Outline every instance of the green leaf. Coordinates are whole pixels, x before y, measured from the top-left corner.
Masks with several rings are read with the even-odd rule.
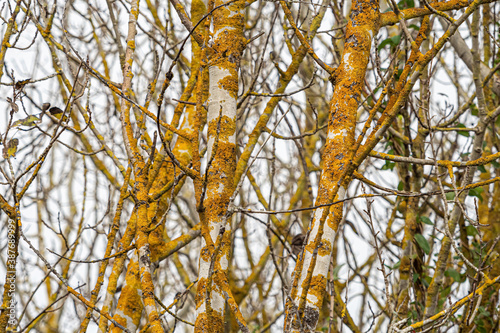
[[[379,44],[378,49],[379,50],[383,49],[384,47],[388,45],[393,46],[397,46],[399,43],[401,39],[401,37],[400,35],[396,35],[396,36],[391,37],[384,40]]]
[[[478,235],[478,231],[477,230],[474,226],[470,225],[469,225],[465,227],[467,235],[469,236],[473,236]]]
[[[476,326],[477,331],[480,333],[487,333],[487,331],[484,327],[480,326]],[[481,322],[482,324],[482,321]]]
[[[423,235],[419,234],[416,234],[414,237],[421,249],[428,255],[430,252],[430,246],[429,244]]]
[[[401,75],[403,71],[403,69],[401,68],[397,70],[397,71],[395,76],[398,80]]]
[[[414,0],[406,0],[407,9],[408,8],[414,8],[415,6]]]
[[[424,216],[420,216],[420,221],[425,224],[430,225],[434,225],[434,224],[428,217]]]
[[[448,201],[454,200],[455,196],[455,193],[453,192],[447,192],[445,195],[447,200],[450,200]]]
[[[402,0],[398,2],[397,5],[399,9],[414,8],[415,6],[414,1],[412,0]]]
[[[474,104],[472,104],[470,105],[471,115],[476,116],[478,116],[478,109],[476,105]]]
[[[467,131],[457,131],[458,134],[466,137],[470,137],[470,133]],[[460,124],[457,125],[458,128],[466,128],[466,126],[465,125],[460,123]]]
[[[482,165],[480,165],[477,167],[478,169],[481,173],[485,173],[487,172],[484,166]]]
[[[446,299],[446,297],[450,294],[451,290],[451,286],[446,287],[448,288],[443,289],[440,293],[441,298],[444,299],[442,298]]]
[[[393,270],[394,268],[394,270],[399,268],[401,263],[401,261],[399,261],[395,263],[392,267]]]
[[[378,52],[379,51],[385,47],[385,46],[390,44],[391,42],[390,38],[388,38],[384,40],[379,44],[378,48]]]
[[[31,115],[26,118],[15,121],[12,125],[12,127],[23,126],[25,126],[32,127],[41,122],[41,119],[34,115]]]
[[[341,268],[344,264],[343,264],[336,266],[332,271],[332,276],[333,280],[337,280],[339,279],[338,274]]]
[[[454,269],[447,269],[444,274],[445,276],[453,278],[455,282],[460,282],[461,280],[461,276],[459,272]]]
[[[460,155],[462,159],[465,159],[472,153],[468,152],[467,153],[463,153]]]
[[[469,190],[468,195],[471,196],[479,198],[480,201],[483,202],[483,197],[482,199],[481,193],[485,190],[481,187],[476,187],[478,188],[473,188]]]
[[[490,163],[494,166],[493,167],[497,169],[500,168],[500,163],[497,162],[497,161],[493,161]]]
[[[402,181],[400,181],[398,185],[398,190],[401,191],[404,189],[404,185]]]
[[[391,37],[392,45],[396,46],[397,45],[400,43],[401,39],[401,35],[398,35]]]
[[[396,163],[390,161],[386,161],[384,166],[382,166],[381,170],[391,170],[391,172],[394,168],[396,164]]]

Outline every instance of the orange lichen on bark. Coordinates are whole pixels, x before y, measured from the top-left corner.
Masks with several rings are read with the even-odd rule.
[[[121,115],[122,129],[126,150],[133,167],[135,178],[137,223],[136,244],[137,252],[139,256],[139,271],[142,293],[142,297],[147,315],[150,321],[150,331],[155,333],[164,332],[160,322],[153,293],[154,287],[151,275],[151,257],[149,241],[150,225],[153,216],[148,211],[149,202],[148,183],[148,168],[139,150],[135,133],[130,117],[130,103],[127,98],[122,98],[121,105]],[[135,38],[137,31],[137,19],[139,12],[139,0],[132,1],[129,17],[127,39],[127,45],[123,70],[123,80],[122,89],[125,96],[131,96],[131,87],[133,75],[132,70],[133,56],[135,48]]]
[[[238,85],[237,76],[233,75],[229,75],[218,81],[218,83],[222,89],[227,90],[233,98],[237,98],[238,90]]]
[[[12,13],[12,14],[7,23],[6,30],[5,30],[0,49],[0,79],[3,75],[4,65],[6,52],[11,45],[9,43],[10,38],[16,30],[16,18],[21,8],[20,3],[21,5],[21,0],[16,1],[16,6]]]
[[[459,9],[468,7],[470,4],[470,2],[466,0],[449,0],[451,1],[446,1],[431,3],[430,6],[439,11],[446,11]],[[401,11],[402,16],[407,20],[414,18],[432,14],[430,10],[426,8],[408,8]],[[380,24],[382,26],[392,25],[399,22],[397,15],[393,12],[382,13]],[[487,0],[482,3],[494,2],[492,0]]]
[[[116,313],[112,318],[121,325],[128,328],[138,327],[142,313],[143,305],[141,298],[141,285],[139,275],[139,266],[137,260],[133,259],[129,263],[124,285],[121,292],[116,311]],[[123,331],[118,327],[111,325],[110,330],[111,332],[116,333]]]
[[[309,296],[307,297],[315,296],[316,298],[316,302],[312,301],[311,303],[317,307],[317,308],[321,308],[322,304],[323,296],[325,292],[324,286],[326,285],[326,277],[320,274],[313,277],[310,282],[309,291]]]
[[[207,315],[209,314],[204,313],[198,316],[197,317],[195,323],[195,332],[224,332],[224,320],[223,316],[221,316],[212,312],[212,315]]]
[[[243,35],[243,15],[244,1],[239,0],[235,2],[215,1],[213,6],[222,6],[213,12],[213,41],[207,51],[209,58],[208,64],[210,79],[208,109],[208,160],[204,183],[197,183],[198,203],[200,210],[201,232],[204,241],[200,253],[200,267],[196,301],[197,317],[195,324],[195,332],[222,332],[224,327],[224,317],[225,299],[231,304],[236,304],[229,289],[224,287],[227,283],[227,270],[229,265],[231,244],[231,234],[228,207],[235,188],[234,178],[236,166],[236,144],[235,140],[236,118],[236,102],[238,90],[238,73],[241,55],[245,46],[245,39]],[[232,311],[239,311],[235,306]]]
[[[429,22],[429,18],[425,17],[422,22],[418,35],[413,45],[411,54],[405,65],[394,90],[395,93],[390,96],[388,103],[374,128],[367,139],[364,145],[356,152],[356,156],[352,164],[352,168],[356,169],[368,155],[379,141],[398,113],[401,106],[403,105],[415,82],[411,80],[408,83],[408,77],[416,67],[421,71],[425,66],[421,65],[421,55],[419,48],[426,37],[425,32],[427,30]]]
[[[330,105],[328,124],[328,132],[323,155],[323,167],[316,201],[316,205],[330,203],[338,195],[338,199],[343,199],[350,176],[347,172],[347,166],[353,155],[357,107],[361,101],[361,94],[370,52],[372,38],[378,32],[379,12],[378,1],[355,1],[353,5],[351,19],[347,26],[345,47],[341,63],[336,71],[337,75],[335,89]],[[309,237],[303,257],[299,259],[294,272],[294,280],[291,293],[292,300],[287,301],[286,311],[285,328],[297,333],[302,329],[298,323],[304,323],[306,332],[315,330],[326,285],[325,277],[328,273],[332,243],[339,223],[342,218],[342,203],[329,208],[317,209],[309,227]],[[294,309],[298,309],[298,319]]]

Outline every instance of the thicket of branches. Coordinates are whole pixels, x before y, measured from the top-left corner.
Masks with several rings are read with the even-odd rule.
[[[497,133],[500,97],[498,4],[490,0],[412,1],[338,1],[146,0],[80,1],[8,0],[1,3],[2,41],[0,52],[1,134],[0,182],[2,306],[0,310],[0,331],[39,332],[279,332],[386,332],[491,332],[499,330],[500,228],[500,142]]]

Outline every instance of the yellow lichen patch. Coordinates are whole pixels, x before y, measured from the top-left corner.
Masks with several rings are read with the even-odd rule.
[[[318,249],[318,255],[321,256],[325,256],[330,255],[332,247],[331,246],[331,242],[328,240],[323,240]]]
[[[139,325],[140,318],[142,313],[143,305],[140,292],[141,290],[141,285],[139,279],[139,266],[137,261],[133,260],[129,263],[128,270],[126,275],[125,284],[122,289],[118,303],[117,310],[124,315],[131,319],[135,326]],[[126,319],[124,323],[126,326]]]
[[[314,242],[310,242],[304,247],[305,251],[311,252],[310,253],[312,254],[314,252],[315,248]]]
[[[165,241],[163,236],[164,230],[164,225],[159,225],[154,231],[149,234],[148,241],[149,244],[151,249],[151,261],[155,261],[158,257],[161,252],[163,252],[162,246],[164,245]]]
[[[209,172],[208,176],[212,178],[214,183],[209,185],[211,190],[219,190],[219,184],[226,184],[230,187],[224,190],[224,192],[229,192],[232,187],[232,182],[229,182],[228,178],[234,176],[234,167],[236,155],[236,149],[235,144],[225,141],[220,138],[216,148],[214,146],[214,152],[215,156],[213,158],[212,164],[208,172]],[[221,136],[227,136],[234,132],[234,128],[226,130],[221,130]]]
[[[206,262],[210,262],[211,258],[211,254],[213,251],[213,245],[209,246],[205,246],[201,251],[200,254],[200,260],[204,260]],[[212,251],[209,249],[212,248]],[[210,237],[210,235],[207,236]]]
[[[118,314],[115,314],[113,317],[114,321],[120,325],[124,327],[127,327],[127,319],[123,317]],[[112,324],[110,328],[110,332],[117,332],[122,331],[121,329]]]
[[[343,204],[341,203],[339,204],[333,205],[330,209],[330,215],[326,222],[329,227],[335,231],[339,230],[338,229],[338,225],[342,219]],[[335,201],[339,199],[337,195],[334,200],[336,200]]]
[[[411,269],[411,263],[410,259],[406,256],[403,256],[401,260],[399,270],[400,274],[400,278],[403,278],[407,279]]]
[[[131,9],[131,15],[133,15],[136,20],[137,20],[139,13],[138,9],[136,9],[138,8],[133,6]]]
[[[234,135],[236,128],[234,120],[227,116],[223,116],[215,119],[210,122],[208,126],[208,137],[218,137],[219,142],[221,143],[225,141],[228,141],[230,136]],[[219,145],[217,148],[217,154],[222,153],[223,155],[223,150],[219,151],[219,147],[222,149]]]
[[[206,11],[206,8],[204,2],[200,0],[193,0],[191,3],[191,13],[192,23],[196,23],[202,18]],[[200,25],[198,29],[203,29],[203,25]]]
[[[320,275],[313,276],[310,282],[309,287],[309,294],[315,296],[316,298],[315,302],[312,303],[318,308],[321,308],[322,303],[325,291],[326,281],[326,280],[325,276],[324,276],[320,274]],[[310,296],[308,298],[311,300]]]
[[[205,313],[198,315],[195,324],[195,328],[194,332],[197,333],[215,333],[224,332],[224,322],[223,317],[217,314],[212,311],[212,315],[210,317]]]
[[[242,12],[245,5],[245,1],[239,0],[227,5],[227,6],[220,7],[220,9],[214,12],[214,26],[220,29],[226,27],[236,30],[243,30],[244,18]],[[219,1],[215,1],[215,6],[223,5],[226,1],[217,0]]]
[[[154,288],[152,284],[147,285],[146,283],[146,285],[142,285],[142,294],[144,295],[153,297],[154,292]],[[143,266],[140,270],[140,274],[141,280],[152,280],[150,271],[144,267]],[[141,259],[142,258],[138,259],[141,260]]]
[[[197,284],[197,291],[195,299],[196,308],[198,309],[198,308],[204,301],[205,296],[206,298],[206,287],[207,279],[203,277],[201,278],[200,278]]]
[[[467,7],[471,3],[467,0],[451,0],[449,1],[444,1],[433,3],[432,7],[439,11],[446,11],[454,9],[458,9]],[[430,10],[426,8],[409,8],[401,11],[406,20],[413,18],[422,16],[426,14],[431,14]],[[381,14],[381,26],[393,25],[399,22],[397,15],[393,12],[389,12]]]
[[[221,88],[229,92],[230,96],[236,99],[237,98],[238,90],[238,76],[236,75],[229,75],[218,81],[218,83]]]

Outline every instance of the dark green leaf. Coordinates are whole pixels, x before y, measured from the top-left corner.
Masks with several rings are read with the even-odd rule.
[[[430,246],[429,244],[423,235],[419,234],[415,234],[415,239],[422,250],[428,255],[430,252]]]
[[[420,221],[425,224],[430,225],[434,225],[434,224],[428,217],[424,216],[420,216]]]
[[[391,37],[384,40],[379,44],[378,49],[379,50],[383,49],[384,47],[388,45],[393,46],[397,46],[399,43],[401,39],[401,37],[400,35],[396,35],[396,36]]]
[[[395,46],[399,44],[401,40],[401,35],[397,35],[392,37],[391,36],[392,45]]]
[[[385,47],[385,46],[390,44],[391,42],[390,38],[388,38],[384,40],[378,45],[378,49],[379,51]]]
[[[457,131],[458,134],[466,137],[470,137],[470,133],[467,131]],[[467,127],[463,124],[458,124],[457,127],[460,128],[465,128]]]
[[[470,225],[469,225],[465,227],[467,235],[469,236],[473,236],[478,235],[478,231],[477,230],[474,226]]]
[[[395,166],[395,163],[394,162],[386,161],[384,166],[382,166],[381,170],[393,170]]]
[[[478,109],[476,105],[474,104],[472,104],[470,105],[471,115],[476,116],[478,116]]]
[[[407,9],[408,8],[414,8],[415,6],[414,0],[406,0]]]
[[[440,296],[445,299],[446,299],[446,297],[450,294],[451,290],[451,286],[448,286],[448,287],[444,289],[440,292]]]
[[[478,188],[473,188],[469,190],[468,195],[471,196],[477,197],[482,203],[483,199],[481,193],[484,191],[482,187],[476,187]]]
[[[445,276],[453,278],[455,282],[460,282],[461,280],[461,276],[459,272],[458,272],[454,269],[449,269],[444,272]]]

